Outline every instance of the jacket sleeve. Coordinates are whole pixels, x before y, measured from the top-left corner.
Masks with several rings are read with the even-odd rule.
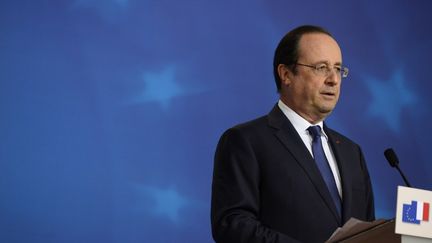
[[[222,135],[217,147],[214,160],[214,167],[212,188],[211,211],[211,220],[213,237],[216,242],[223,243],[280,243],[299,242],[290,237],[268,227],[261,222],[259,218],[260,212],[260,193],[259,189],[260,181],[260,165],[257,160],[255,152],[250,140],[245,137],[238,128],[231,128]]]

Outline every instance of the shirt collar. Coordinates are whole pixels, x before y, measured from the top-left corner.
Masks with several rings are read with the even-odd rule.
[[[328,137],[323,128],[323,121],[320,121],[320,122],[316,124],[312,124],[302,117],[297,113],[285,104],[280,100],[278,102],[279,109],[280,108],[284,114],[289,120],[292,124],[296,130],[298,134],[303,135],[301,134],[305,134],[309,135],[309,131],[307,129],[311,126],[315,126],[317,125],[321,127],[321,129],[322,133],[328,141]]]

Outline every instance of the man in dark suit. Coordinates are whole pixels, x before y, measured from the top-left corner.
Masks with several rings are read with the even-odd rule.
[[[274,63],[274,73],[280,99],[268,115],[259,118],[231,128],[222,135],[216,150],[212,190],[211,220],[213,237],[216,242],[226,243],[307,242],[323,242],[330,237],[336,228],[342,226],[350,217],[370,221],[374,220],[374,206],[372,190],[369,176],[362,152],[359,146],[347,138],[326,126],[323,122],[334,108],[338,100],[342,78],[348,76],[348,69],[342,66],[342,54],[339,46],[329,32],[317,26],[300,26],[287,34],[280,42],[275,52]]]

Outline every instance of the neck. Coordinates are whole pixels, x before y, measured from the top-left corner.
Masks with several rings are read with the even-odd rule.
[[[287,99],[282,96],[281,95],[280,99],[283,103],[295,112],[300,116],[306,120],[310,123],[314,125],[315,125],[324,120],[330,113],[321,113],[317,114],[312,112],[308,112],[298,108],[289,101],[289,99]]]

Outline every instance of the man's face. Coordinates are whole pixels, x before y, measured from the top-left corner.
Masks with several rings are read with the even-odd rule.
[[[283,101],[301,116],[312,123],[316,123],[324,119],[334,108],[339,98],[341,78],[335,71],[333,67],[340,67],[342,63],[342,57],[340,48],[334,39],[327,35],[319,33],[310,33],[302,36],[299,42],[299,54],[298,63],[315,66],[318,64],[325,64],[333,70],[327,75],[320,75],[312,68],[299,65],[296,66],[297,71],[296,75],[289,71],[286,76],[282,78],[282,88],[281,97]]]

